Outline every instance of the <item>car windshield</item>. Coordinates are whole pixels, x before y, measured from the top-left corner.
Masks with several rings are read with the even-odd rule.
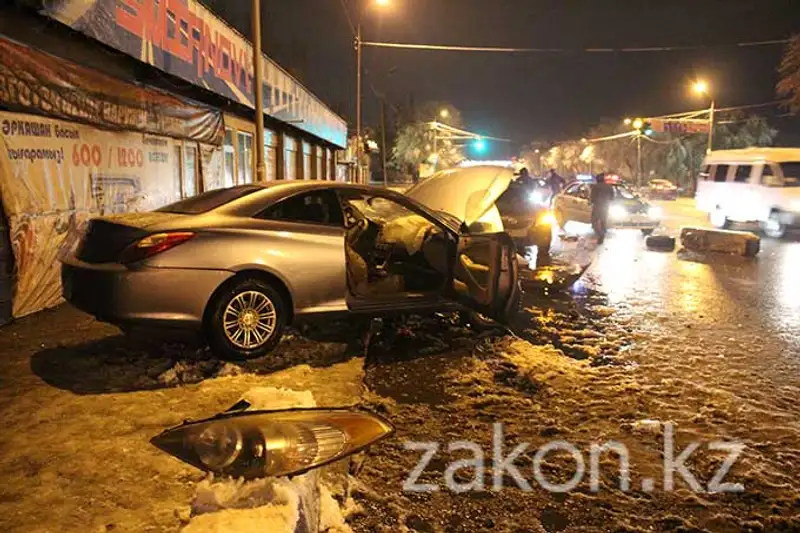
[[[784,178],[784,187],[800,187],[800,162],[788,162],[780,164]]]
[[[163,207],[157,210],[157,212],[181,214],[193,215],[205,213],[258,191],[264,188],[258,185],[244,185],[232,188],[213,190]]]

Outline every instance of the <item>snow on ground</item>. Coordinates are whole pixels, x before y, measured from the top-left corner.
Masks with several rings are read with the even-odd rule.
[[[242,364],[247,373],[216,378],[223,365],[194,360],[194,349],[168,345],[139,344],[120,337],[114,328],[104,326],[65,306],[21,321],[3,329],[0,339],[0,351],[5,359],[0,371],[0,408],[4,429],[0,437],[0,532],[178,531],[189,516],[191,503],[204,474],[151,446],[149,438],[187,419],[205,418],[231,407],[245,392],[255,387],[279,387],[311,391],[319,406],[338,407],[358,404],[362,389],[363,359],[348,354],[345,344],[319,344],[296,335],[282,345],[275,360]],[[166,386],[157,378],[181,360],[202,370],[179,386]],[[291,366],[292,352],[303,365]]]

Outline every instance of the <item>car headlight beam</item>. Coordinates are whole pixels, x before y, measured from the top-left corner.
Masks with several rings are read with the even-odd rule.
[[[609,217],[614,220],[621,220],[627,218],[629,215],[628,210],[624,206],[617,204],[612,204],[609,209]]]
[[[663,211],[661,207],[655,206],[649,206],[648,211],[648,217],[652,219],[661,219],[663,215]]]
[[[354,454],[392,433],[394,429],[386,420],[375,415],[345,410],[315,409],[297,409],[284,411],[257,411],[222,414],[206,420],[188,423],[165,431],[151,440],[156,447],[197,468],[220,475],[249,479],[268,477],[294,476]]]

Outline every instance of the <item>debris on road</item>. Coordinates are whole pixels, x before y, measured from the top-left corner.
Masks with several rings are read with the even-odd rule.
[[[674,237],[663,235],[655,235],[647,237],[646,244],[647,248],[653,250],[671,252],[676,249],[676,240]]]
[[[681,232],[681,244],[687,250],[693,252],[716,252],[749,257],[754,257],[760,252],[760,238],[755,234],[747,232],[690,227],[682,227]]]

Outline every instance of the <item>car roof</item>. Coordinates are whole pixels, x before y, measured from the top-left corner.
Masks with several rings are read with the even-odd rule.
[[[791,162],[800,162],[800,148],[772,148],[753,147],[744,149],[712,151],[706,158],[704,163],[708,165],[715,164],[726,164],[747,163],[770,162],[776,163]]]

